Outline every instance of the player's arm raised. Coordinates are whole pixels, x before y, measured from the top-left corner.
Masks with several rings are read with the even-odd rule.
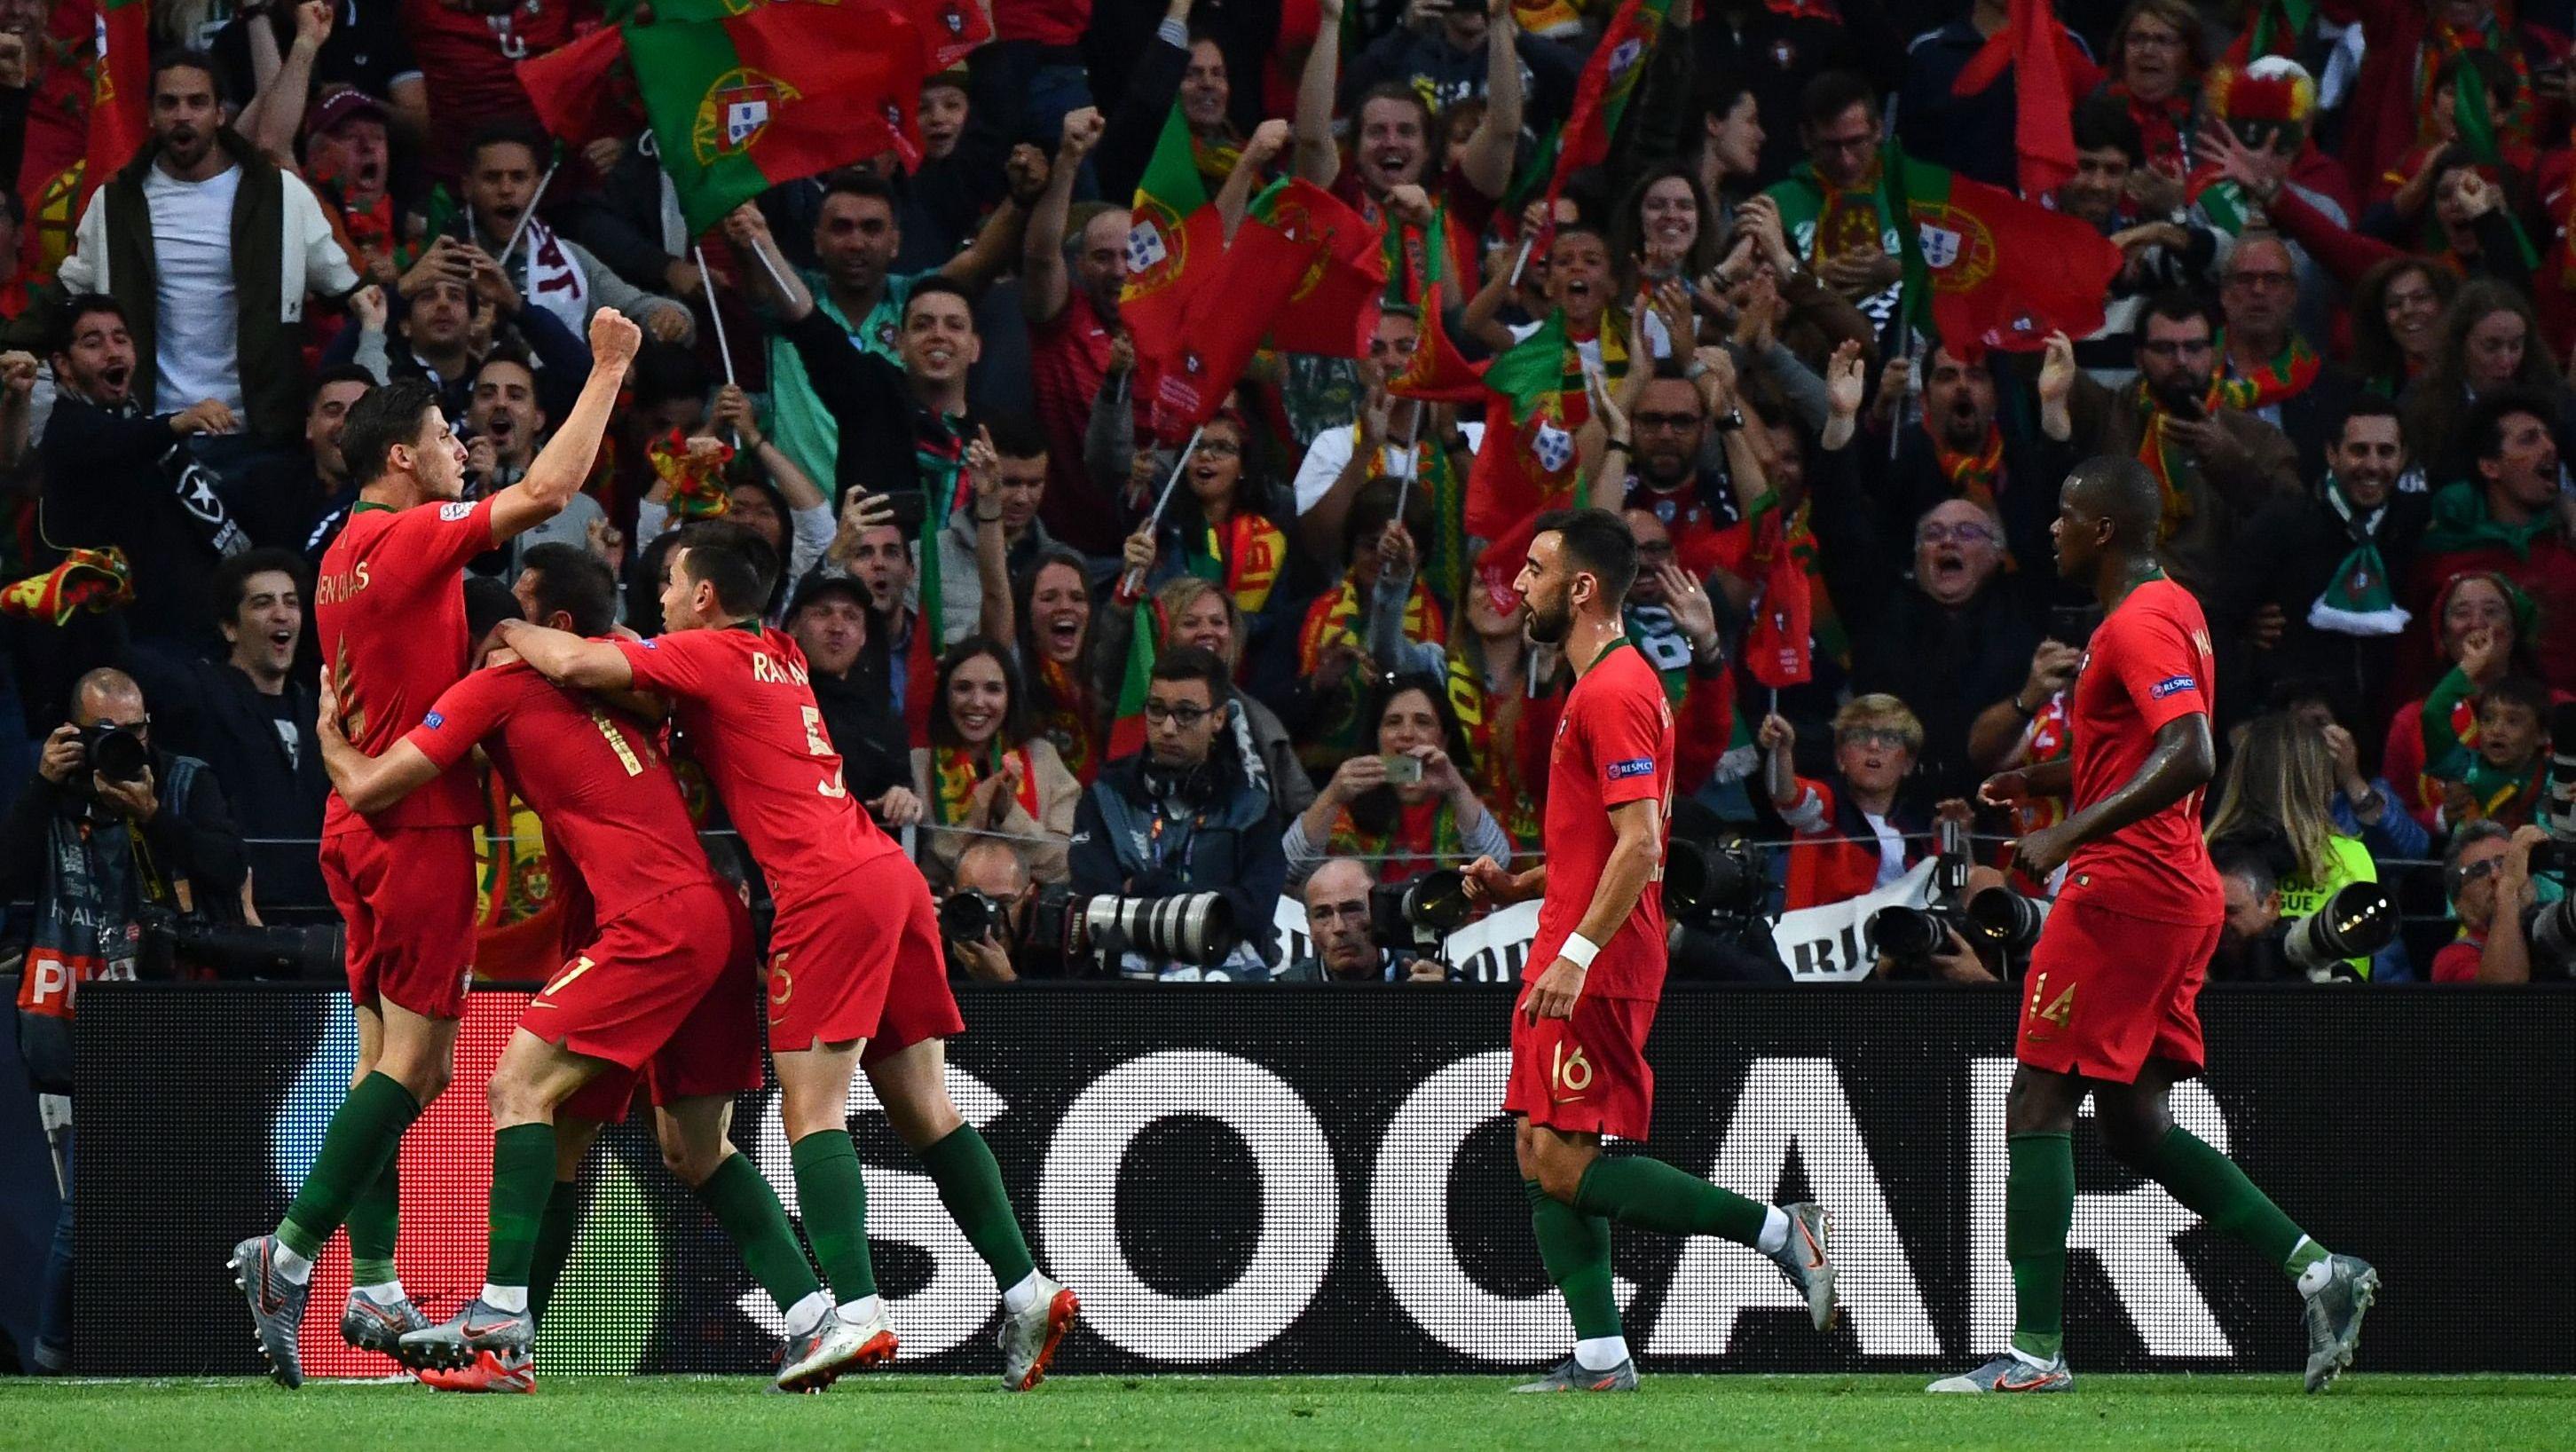
[[[351,809],[366,816],[387,810],[439,775],[441,767],[408,740],[399,741],[381,756],[371,757],[348,740],[340,727],[336,696],[326,671],[321,685],[316,733],[331,784]]]
[[[571,633],[516,620],[502,622],[501,641],[541,675],[555,684],[598,691],[626,691],[634,685],[633,666],[614,642],[587,639]]]
[[[1589,905],[1573,932],[1595,946],[1606,943],[1627,920],[1661,865],[1663,837],[1659,805],[1653,798],[1617,803],[1608,809],[1616,836]],[[1531,987],[1522,1004],[1523,1012],[1532,1018],[1570,1018],[1589,968],[1561,952]]]
[[[642,336],[640,329],[614,309],[602,307],[592,318],[588,332],[594,365],[575,404],[521,480],[495,494],[490,515],[494,544],[502,543],[555,517],[568,505],[590,475],[606,425]]]
[[[2155,732],[2153,748],[2132,779],[2060,824],[2025,836],[2016,847],[2015,864],[2035,879],[2044,879],[2081,847],[2148,817],[2206,785],[2215,776],[2215,750],[2208,716],[2196,711],[2168,722]]]

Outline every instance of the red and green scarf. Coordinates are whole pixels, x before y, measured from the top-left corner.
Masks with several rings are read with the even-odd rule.
[[[1356,826],[1347,807],[1337,815],[1328,837],[1327,852],[1332,857],[1365,857],[1380,884],[1404,881],[1445,864],[1465,861],[1463,838],[1452,803],[1444,796],[1401,806],[1394,827],[1382,834],[1364,834]]]
[[[2137,456],[2157,482],[2163,505],[2158,541],[2170,540],[2194,514],[2195,504],[2187,483],[2198,468],[2189,458],[2168,447],[2165,435],[2166,412],[2156,399],[2144,379],[2134,385],[2134,398],[2142,424]],[[2225,402],[2224,383],[2214,380],[2203,404],[2204,413],[2213,416]]]
[[[1089,692],[1083,688],[1074,667],[1039,653],[1033,683],[1033,702],[1038,728],[1056,748],[1067,771],[1086,787],[1096,778],[1099,767],[1096,717]]]
[[[1480,798],[1493,810],[1517,845],[1534,846],[1539,840],[1543,815],[1519,769],[1518,738],[1527,698],[1519,690],[1497,695],[1486,690],[1479,670],[1454,651],[1449,657],[1448,684],[1450,700],[1476,764],[1472,780]]]
[[[2225,406],[2251,411],[2301,394],[2314,383],[2323,365],[2320,356],[2293,330],[2278,356],[2250,374],[2222,376],[2214,382],[2213,397]],[[2228,358],[2226,334],[2222,328],[2212,342],[2221,360]]]
[[[2106,89],[2122,101],[2139,130],[2147,165],[2182,172],[2190,166],[2190,129],[2196,102],[2196,84],[2187,82],[2162,101],[2150,101],[2134,96],[2123,82],[2113,81]]]
[[[1005,757],[1018,759],[1021,771],[1014,797],[1031,818],[1039,817],[1037,772],[1033,754],[1025,744],[1005,754],[994,741],[982,748],[934,746],[928,749],[933,821],[939,825],[955,825],[964,821],[974,789],[985,779],[1001,771]]]
[[[1300,675],[1312,676],[1318,665],[1321,651],[1329,644],[1341,643],[1365,652],[1365,617],[1358,584],[1348,574],[1336,590],[1317,599],[1309,608],[1300,630],[1298,647]],[[1403,619],[1404,635],[1412,641],[1437,643],[1447,638],[1446,614],[1417,577],[1408,598]]]
[[[1965,498],[1991,512],[1996,508],[1997,488],[2001,479],[2004,445],[1999,425],[1991,421],[1980,449],[1973,454],[1951,448],[1943,439],[1932,415],[1928,392],[1923,404],[1923,426],[1932,444],[1934,459],[1953,497]]]
[[[2513,141],[2530,142],[2533,106],[2529,64],[2514,34],[2515,24],[2510,0],[2498,0],[2486,22],[2472,29],[2458,29],[2436,19],[2429,24],[2418,54],[2415,83],[2419,141],[2440,141],[2434,107],[2435,79],[2443,65],[2455,54],[2483,48],[2508,66],[2515,78],[2503,130]]]

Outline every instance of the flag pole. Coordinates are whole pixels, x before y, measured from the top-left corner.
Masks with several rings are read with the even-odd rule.
[[[1519,285],[1523,272],[1533,247],[1534,237],[1525,236],[1511,271],[1508,285],[1515,287]]]
[[[560,163],[549,166],[537,185],[528,204],[516,224],[499,258],[494,260],[502,266],[506,275],[508,261],[515,251],[527,228],[534,218],[538,207]]]
[[[701,244],[692,242],[692,253],[709,306],[710,315],[724,368],[726,383],[731,386],[737,383],[735,368],[721,315],[721,308],[714,289]]]
[[[1178,456],[1145,527],[1149,533],[1156,530],[1181,476],[1205,429],[1203,424],[1194,430]],[[1121,579],[1121,594],[1132,597],[1142,590],[1143,583],[1142,572],[1131,570]]]
[[[755,246],[750,249],[759,261],[771,280],[779,296],[788,296],[791,291],[788,282],[771,259],[768,248]]]
[[[1401,475],[1395,509],[1395,522],[1401,523],[1404,517],[1410,486],[1418,472],[1417,451],[1422,414],[1427,405],[1416,401],[1404,453],[1404,467]]]

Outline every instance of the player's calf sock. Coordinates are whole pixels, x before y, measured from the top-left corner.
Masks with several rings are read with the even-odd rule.
[[[1777,1206],[1765,1207],[1763,1223],[1753,1247],[1765,1255],[1777,1255],[1786,1247],[1791,1227],[1789,1215]]]
[[[387,1157],[378,1174],[368,1182],[351,1205],[345,1226],[351,1254],[353,1282],[384,1305],[402,1299],[394,1258],[399,1221],[400,1156],[398,1146],[395,1153]],[[387,1287],[391,1296],[373,1294]]]
[[[699,1187],[697,1193],[741,1255],[747,1269],[789,1319],[790,1335],[799,1334],[820,1318],[819,1310],[798,1323],[806,1305],[820,1297],[822,1311],[831,1305],[796,1239],[781,1203],[772,1186],[744,1154],[733,1153]],[[822,1237],[809,1213],[809,1234],[815,1234],[819,1250]],[[806,1182],[800,1167],[800,1186]]]
[[[982,1136],[972,1125],[960,1124],[958,1128],[919,1152],[950,1216],[991,1270],[997,1287],[1034,1294],[1034,1263],[1004,1187],[998,1164]]]
[[[398,1151],[401,1136],[420,1113],[420,1104],[400,1082],[383,1073],[374,1071],[354,1085],[332,1118],[320,1151],[275,1232],[294,1259],[280,1258],[280,1268],[291,1280],[304,1281],[324,1241],[347,1221],[357,1198]]]
[[[2258,1253],[2294,1278],[2328,1255],[2325,1249],[2310,1239],[2231,1160],[2177,1124],[2160,1139],[2141,1168],[2184,1205],[2219,1229],[2252,1246]]]
[[[1583,1214],[1604,1216],[1632,1227],[1670,1234],[1712,1235],[1747,1245],[1754,1244],[1762,1232],[1769,1208],[1649,1156],[1596,1157],[1578,1185],[1573,1207]]]
[[[558,1283],[578,1235],[582,1209],[578,1183],[573,1181],[555,1180],[539,1220],[529,1281],[529,1310],[542,1328]]]
[[[555,1186],[556,1136],[551,1123],[528,1123],[498,1129],[494,1136],[492,1185],[489,1199],[486,1300],[502,1310],[523,1310],[544,1213]]]
[[[1612,1281],[1609,1221],[1597,1215],[1587,1216],[1545,1194],[1538,1181],[1524,1181],[1531,1209],[1534,1235],[1548,1276],[1563,1294],[1579,1343],[1619,1339],[1622,1329]],[[1617,1364],[1615,1360],[1606,1366],[1588,1368],[1602,1371]]]
[[[2009,1136],[2006,1214],[2006,1248],[2015,1288],[2017,1314],[2011,1349],[2025,1358],[2042,1363],[2054,1362],[2062,1353],[2066,1241],[2071,1225],[2075,1186],[2070,1133],[2022,1133]]]
[[[806,1236],[834,1292],[845,1307],[877,1293],[865,1225],[866,1198],[864,1181],[854,1144],[845,1130],[816,1131],[791,1144],[791,1164],[800,1195],[800,1207]]]

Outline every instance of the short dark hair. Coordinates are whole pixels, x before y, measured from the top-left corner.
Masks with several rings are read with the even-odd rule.
[[[2083,459],[2070,471],[2068,482],[2098,514],[2113,521],[2117,538],[2132,544],[2153,544],[2162,519],[2162,489],[2143,463],[2131,455],[2103,454]]]
[[[111,295],[92,292],[73,296],[67,299],[62,310],[61,321],[49,346],[50,353],[68,353],[83,321],[91,315],[111,314],[131,329],[131,320],[124,306]]]
[[[2482,690],[2479,694],[2479,708],[2482,713],[2488,707],[2499,705],[2519,706],[2528,709],[2545,728],[2549,721],[2554,698],[2548,686],[2535,678],[2524,675],[2509,675]]]
[[[988,636],[974,635],[953,644],[939,662],[927,723],[931,745],[957,749],[966,745],[946,707],[950,683],[956,671],[975,658],[990,658],[998,665],[1003,678],[1007,701],[994,740],[1005,749],[1015,749],[1036,734],[1033,708],[1009,648]]]
[[[310,574],[304,558],[290,550],[276,547],[259,547],[226,558],[218,565],[214,580],[213,593],[217,617],[220,621],[233,621],[248,593],[247,581],[255,574],[267,572],[284,572],[293,579],[299,592],[310,589]]]
[[[2333,437],[2340,442],[2351,420],[2366,418],[2386,418],[2399,423],[2403,442],[2402,415],[2392,399],[2365,391],[2357,396],[2344,411],[2336,426]]]
[[[907,322],[913,305],[924,298],[944,295],[955,296],[966,306],[971,317],[975,302],[973,294],[963,285],[948,277],[932,274],[917,278],[911,284],[905,299],[903,314]]]
[[[523,619],[524,615],[510,587],[497,578],[469,574],[462,585],[469,639],[477,642],[503,620]]]
[[[2122,152],[2133,167],[2145,164],[2146,154],[2142,134],[2125,101],[2106,92],[2089,97],[2074,110],[2072,118],[2073,145],[2080,151],[2115,148]]]
[[[436,387],[421,377],[403,377],[375,389],[350,407],[343,427],[342,450],[350,481],[361,489],[382,478],[388,467],[391,447],[416,444],[421,437],[423,415],[437,408],[440,399]]]
[[[1178,646],[1159,653],[1151,670],[1151,679],[1175,684],[1196,681],[1205,685],[1212,703],[1222,704],[1229,699],[1228,672],[1226,665],[1215,653],[1198,646]]]
[[[366,366],[353,362],[327,364],[313,374],[308,392],[308,401],[317,396],[324,387],[340,383],[354,383],[363,385],[370,393],[380,385],[376,377]]]
[[[1547,511],[1536,519],[1533,535],[1554,532],[1560,535],[1560,546],[1574,568],[1596,575],[1609,605],[1614,611],[1624,602],[1637,574],[1637,548],[1633,533],[1620,514],[1598,507]]]
[[[2477,461],[2488,461],[2501,458],[2505,445],[2505,419],[2518,414],[2531,416],[2554,430],[2557,411],[2549,394],[2537,388],[2516,384],[2493,392],[2478,400],[2468,416],[2465,430]]]
[[[1002,457],[1024,460],[1045,458],[1049,452],[1047,436],[1031,417],[1020,413],[1004,411],[980,416],[978,420],[990,434],[996,451]]]
[[[710,391],[708,372],[692,349],[652,339],[648,336],[638,350],[629,371],[635,406],[652,407],[673,399],[694,398],[703,401]]]
[[[2256,845],[2241,839],[2222,839],[2213,852],[2213,866],[2221,878],[2241,877],[2252,887],[2257,898],[2268,898],[2278,891],[2279,873],[2266,852]]]
[[[833,173],[826,179],[820,200],[824,203],[837,196],[872,198],[884,202],[890,211],[898,210],[895,195],[889,182],[871,170],[857,167],[847,167]]]
[[[505,144],[519,145],[527,149],[533,162],[543,167],[550,148],[546,137],[523,123],[508,121],[488,123],[473,132],[463,154],[465,169],[470,172],[479,162],[483,152],[493,146]]]
[[[1376,83],[1365,90],[1349,114],[1355,133],[1365,108],[1372,103],[1382,101],[1400,102],[1414,109],[1422,119],[1426,140],[1433,140],[1433,127],[1436,117],[1431,104],[1406,80],[1389,80]]]
[[[203,49],[185,46],[172,46],[155,51],[151,58],[147,82],[147,106],[149,92],[156,91],[162,74],[174,69],[192,69],[204,73],[221,98],[220,74],[210,53]]]
[[[1426,490],[1416,489],[1405,491],[1399,480],[1381,478],[1364,485],[1352,503],[1344,522],[1341,563],[1347,567],[1363,549],[1371,548],[1388,523],[1396,519],[1399,494],[1404,494],[1403,521],[1419,552],[1431,538],[1431,519]]]
[[[674,548],[682,552],[681,567],[689,581],[712,585],[719,608],[734,618],[752,617],[762,611],[779,568],[776,553],[767,541],[745,526],[718,519],[696,522],[684,527]]]
[[[1814,76],[1800,92],[1798,111],[1802,126],[1811,130],[1823,128],[1855,105],[1870,106],[1874,118],[1879,93],[1877,87],[1865,77],[1848,70],[1827,70]]]
[[[2171,322],[2199,320],[2215,334],[2217,325],[2206,302],[2197,294],[2185,289],[2176,288],[2161,291],[2151,296],[2143,303],[2137,316],[2132,336],[2133,344],[2142,346],[2147,342],[2151,320],[2162,319]]]
[[[570,616],[573,632],[589,638],[608,635],[616,619],[617,591],[615,575],[607,563],[589,550],[559,541],[531,545],[520,558],[523,572],[534,576],[531,592],[541,617],[561,612]]]

